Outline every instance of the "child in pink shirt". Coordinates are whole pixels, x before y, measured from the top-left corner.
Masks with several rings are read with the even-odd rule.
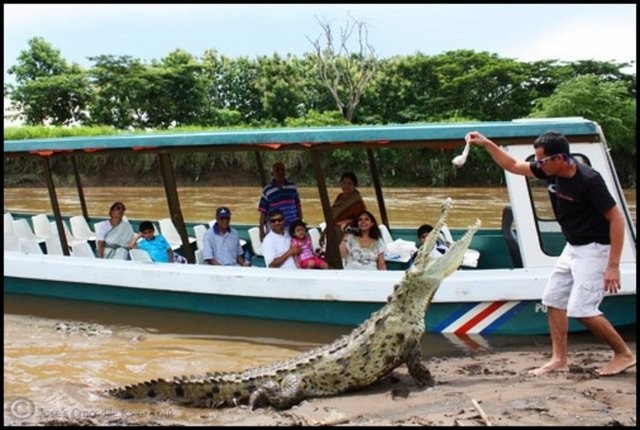
[[[308,233],[306,224],[300,220],[295,220],[289,227],[289,232],[291,239],[291,243],[300,248],[300,254],[293,257],[298,268],[309,269],[329,269],[328,263],[321,258],[317,256],[313,248],[312,240]]]

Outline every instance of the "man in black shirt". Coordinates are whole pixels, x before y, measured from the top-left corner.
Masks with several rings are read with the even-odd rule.
[[[567,244],[554,268],[543,293],[542,302],[547,308],[552,347],[552,359],[539,368],[530,371],[529,375],[536,376],[555,371],[565,371],[569,370],[567,352],[568,317],[575,317],[597,337],[605,341],[612,348],[614,355],[609,363],[596,371],[601,376],[615,375],[636,364],[635,357],[620,335],[598,308],[604,297],[605,292],[616,293],[620,290],[620,260],[624,238],[624,218],[607,188],[602,176],[595,170],[585,164],[576,162],[570,155],[569,142],[562,134],[552,131],[546,132],[534,141],[534,147],[536,160],[530,163],[517,160],[479,132],[467,133],[466,140],[472,144],[483,147],[500,167],[514,174],[540,178],[549,181],[548,189],[554,213],[567,240]]]

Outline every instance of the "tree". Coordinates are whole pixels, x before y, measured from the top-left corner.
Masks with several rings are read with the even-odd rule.
[[[74,122],[83,121],[86,117],[86,110],[91,98],[91,92],[88,80],[83,70],[76,64],[69,65],[61,56],[60,51],[55,48],[43,38],[36,37],[28,41],[29,49],[23,51],[19,54],[17,64],[8,69],[8,73],[15,75],[17,85],[7,85],[4,89],[5,94],[11,98],[13,108],[20,112],[22,117],[27,124],[32,125],[44,124],[49,121],[52,125],[68,125]]]
[[[96,63],[90,71],[96,95],[90,114],[92,124],[98,124],[111,125],[121,130],[132,126],[145,127],[144,111],[140,103],[143,94],[146,94],[149,82],[144,78],[145,67],[140,60],[127,56],[100,55],[100,56],[88,58]]]
[[[341,29],[340,38],[336,49],[333,32],[329,23],[318,21],[324,32],[326,46],[322,47],[320,35],[314,42],[310,40],[314,49],[318,74],[322,82],[330,92],[344,118],[351,123],[354,114],[367,85],[376,74],[378,62],[373,46],[368,43],[368,30],[365,22],[349,18],[345,27]],[[347,44],[354,33],[357,33],[357,50],[351,52]]]
[[[560,84],[551,96],[536,100],[531,116],[542,117],[581,116],[596,122],[601,126],[611,150],[612,157],[619,171],[618,174],[622,182],[630,182],[635,183],[636,147],[635,139],[636,121],[636,102],[629,92],[628,83],[624,81],[616,81],[604,82],[598,77],[594,75],[584,75],[569,80]]]

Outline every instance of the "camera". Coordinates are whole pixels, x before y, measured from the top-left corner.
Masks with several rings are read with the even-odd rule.
[[[359,228],[358,227],[350,226],[350,225],[344,228],[344,233],[349,234],[359,235],[361,232]]]

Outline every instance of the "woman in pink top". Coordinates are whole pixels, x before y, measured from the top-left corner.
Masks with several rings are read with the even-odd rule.
[[[318,256],[316,254],[313,248],[312,240],[308,233],[306,224],[300,220],[295,220],[289,227],[289,233],[291,237],[291,243],[300,249],[300,253],[294,257],[294,259],[298,268],[309,269],[329,269],[328,263]]]

